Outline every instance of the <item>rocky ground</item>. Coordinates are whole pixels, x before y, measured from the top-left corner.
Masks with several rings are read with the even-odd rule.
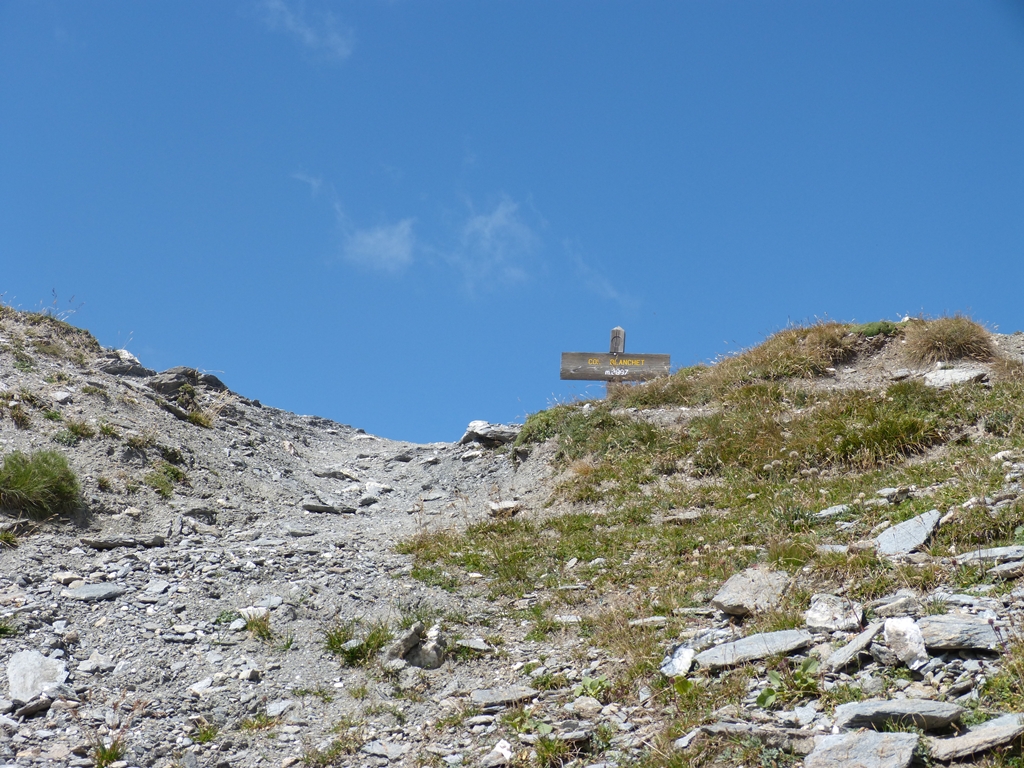
[[[184,367],[156,374],[124,351],[106,350],[62,323],[8,311],[0,324],[0,452],[60,449],[82,481],[83,507],[72,519],[31,522],[9,509],[3,527],[17,537],[0,551],[0,672],[9,684],[0,706],[0,760],[9,765],[226,766],[623,765],[635,759],[685,765],[687,752],[710,738],[758,744],[763,765],[900,766],[915,760],[962,761],[1020,740],[1024,720],[1014,711],[960,728],[986,681],[998,675],[1024,609],[1024,591],[1011,586],[1024,571],[1024,545],[982,549],[945,558],[994,572],[985,585],[901,590],[864,605],[835,590],[810,596],[804,626],[768,632],[745,629],[743,619],[775,606],[798,577],[759,565],[741,571],[711,592],[705,605],[631,619],[632,629],[671,630],[652,663],[681,696],[690,694],[692,672],[750,668],[746,693],[700,726],[664,740],[672,709],[647,685],[613,699],[609,685],[623,661],[583,632],[585,606],[547,617],[561,629],[536,636],[526,615],[552,593],[587,595],[591,583],[582,577],[514,596],[494,595],[487,574],[421,568],[400,546],[421,532],[510,517],[549,518],[568,505],[547,506],[557,479],[550,442],[517,452],[510,444],[517,428],[474,422],[462,443],[418,445],[385,440],[325,419],[287,413],[234,393],[216,378]],[[1010,450],[990,456],[1005,477],[997,493],[881,526],[853,542],[821,545],[842,556],[870,550],[896,563],[922,567],[943,559],[920,551],[942,525],[955,525],[961,511],[981,507],[996,516],[1020,498],[1024,455]],[[909,370],[884,350],[858,367],[832,371],[835,387],[929,375],[936,387],[987,376],[985,364]],[[933,488],[890,487],[814,513],[842,531],[865,509],[892,508],[928,497]],[[677,425],[693,408],[638,412],[635,416]],[[677,526],[714,510],[671,512],[662,523]],[[767,664],[788,656],[792,674],[773,677]],[[1024,337],[1002,336],[1001,346],[1019,357]]]

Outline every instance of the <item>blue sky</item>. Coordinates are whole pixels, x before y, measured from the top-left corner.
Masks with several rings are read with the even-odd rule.
[[[388,437],[421,441],[457,439],[470,419],[514,420],[564,398],[601,393],[602,385],[558,381],[559,352],[605,350],[611,326],[627,328],[627,351],[671,354],[675,365],[692,364],[754,343],[788,323],[821,317],[861,321],[961,311],[1007,332],[1024,326],[1024,3],[974,0],[935,2],[462,2],[245,0],[161,3],[0,0],[0,289],[6,302],[28,310],[57,301],[106,346],[125,346],[155,369],[185,364],[216,372],[236,391],[280,408],[330,417]]]

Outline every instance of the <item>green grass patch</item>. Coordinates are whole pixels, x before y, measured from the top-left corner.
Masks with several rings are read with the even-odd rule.
[[[34,519],[42,519],[56,515],[68,514],[78,507],[80,500],[80,486],[77,476],[70,468],[63,454],[53,451],[37,451],[29,455],[16,451],[5,456],[0,471],[0,508],[21,512]]]
[[[351,666],[362,666],[370,661],[391,641],[393,634],[388,624],[383,621],[374,621],[364,633],[358,621],[338,622],[325,631],[324,646],[327,651],[341,658],[344,664]]]

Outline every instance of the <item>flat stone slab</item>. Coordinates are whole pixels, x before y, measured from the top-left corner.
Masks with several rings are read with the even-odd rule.
[[[877,536],[875,540],[878,554],[887,556],[908,554],[927,542],[938,525],[942,515],[938,510],[933,509],[929,511],[887,529]]]
[[[988,373],[985,368],[971,366],[971,367],[941,369],[928,372],[924,377],[924,383],[928,386],[941,389],[960,384],[981,381],[987,377]]]
[[[942,650],[974,649],[991,650],[999,648],[1001,644],[993,626],[989,624],[988,620],[980,617],[961,614],[945,614],[922,617],[917,622],[927,648]]]
[[[150,536],[121,536],[101,539],[93,538],[81,538],[80,540],[83,545],[99,550],[107,550],[119,548],[152,548],[165,546],[165,538],[159,534]]]
[[[967,551],[957,555],[956,559],[959,564],[977,562],[988,562],[1001,563],[1020,560],[1024,559],[1024,546],[1011,546],[988,548]]]
[[[713,670],[728,667],[779,654],[786,654],[809,645],[814,637],[806,630],[784,630],[776,632],[757,634],[732,642],[722,644],[698,654],[693,660],[699,665]]]
[[[964,708],[951,703],[920,699],[906,699],[898,700],[874,699],[840,705],[836,708],[834,722],[837,727],[843,729],[851,729],[889,724],[912,725],[928,730],[945,727],[958,720],[964,712]]]
[[[470,698],[472,703],[482,708],[498,706],[508,706],[527,701],[539,695],[537,690],[524,686],[510,686],[501,688],[489,689],[478,689],[471,692]]]
[[[729,578],[711,601],[712,605],[730,615],[743,616],[768,610],[779,604],[790,577],[787,573],[756,568],[750,568]]]
[[[125,588],[115,584],[105,583],[87,584],[74,589],[67,590],[61,594],[72,599],[88,603],[114,599],[121,596],[127,592]]]
[[[881,631],[883,626],[883,622],[876,622],[871,624],[863,631],[844,646],[836,650],[827,660],[825,666],[831,671],[835,672],[844,668],[854,661],[860,653],[867,650],[875,636]]]
[[[944,739],[932,739],[929,744],[929,754],[933,760],[945,761],[971,756],[1007,743],[1024,734],[1024,716],[1017,714],[1008,714],[983,723],[956,737]]]
[[[920,737],[912,733],[883,733],[870,731],[856,733],[820,736],[815,737],[815,746],[813,751],[804,758],[804,768],[906,768],[910,765]]]
[[[64,683],[68,676],[68,670],[62,661],[46,657],[37,651],[22,651],[12,655],[7,665],[7,673],[9,684],[9,698],[16,701],[28,702],[45,691]]]

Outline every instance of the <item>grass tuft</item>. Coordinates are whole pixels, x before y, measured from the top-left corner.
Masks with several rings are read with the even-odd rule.
[[[374,622],[362,637],[357,637],[358,623],[353,621],[337,623],[325,631],[324,647],[328,652],[340,657],[347,666],[358,666],[365,665],[383,649],[394,635],[387,623],[383,621]]]
[[[989,333],[982,327],[967,317],[958,314],[950,317],[944,317],[933,320],[913,320],[906,325],[904,353],[912,362],[929,363],[967,359],[981,361],[993,360],[994,350]]]
[[[17,451],[5,456],[0,472],[0,508],[20,511],[35,520],[70,513],[78,506],[80,499],[80,488],[79,481],[62,454],[55,451],[37,451],[30,455]]]

